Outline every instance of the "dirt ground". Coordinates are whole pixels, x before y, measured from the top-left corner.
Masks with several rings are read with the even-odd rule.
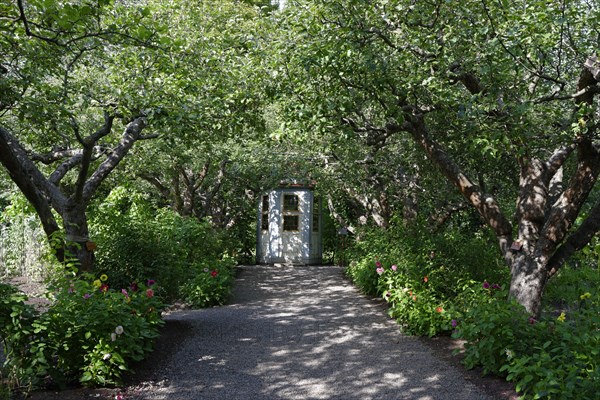
[[[185,322],[169,320],[161,329],[161,334],[155,344],[155,349],[146,360],[132,366],[134,373],[126,375],[123,386],[116,388],[109,388],[91,389],[76,387],[60,391],[53,390],[37,391],[29,394],[27,398],[33,400],[70,400],[101,399],[134,400],[138,394],[149,388],[166,384],[161,368],[166,362],[177,350],[178,345],[194,334],[191,328]],[[460,349],[462,345],[460,341],[449,337],[437,337],[435,338],[421,338],[422,342],[429,347],[436,356],[455,366],[464,376],[468,380],[492,397],[501,400],[514,400],[519,399],[514,389],[514,385],[500,377],[492,376],[482,376],[480,369],[467,370],[461,363],[461,354],[454,354],[456,349]],[[39,307],[44,307],[46,303],[45,299],[38,297],[42,290],[39,284],[29,282],[23,278],[10,281],[19,287],[32,298],[32,303]],[[15,400],[26,398],[24,396],[14,396]]]
[[[177,345],[193,334],[189,326],[179,321],[168,321],[162,329],[160,338],[156,342],[154,351],[147,360],[133,366],[135,373],[127,376],[124,385],[119,388],[87,389],[83,388],[74,388],[58,392],[50,390],[32,393],[29,399],[34,400],[71,400],[94,399],[119,399],[119,394],[123,400],[135,399],[137,393],[143,392],[147,388],[165,384],[165,378],[161,374],[161,367],[164,363],[177,349]],[[492,397],[501,400],[514,400],[518,398],[513,385],[502,378],[493,376],[482,377],[480,369],[466,370],[460,362],[461,355],[453,355],[454,350],[461,347],[460,341],[447,337],[438,337],[436,338],[423,338],[422,342],[427,345],[436,356],[452,364],[463,373],[464,377]]]

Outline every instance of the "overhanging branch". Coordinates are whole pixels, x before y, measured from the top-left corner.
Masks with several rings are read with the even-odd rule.
[[[110,154],[105,161],[101,164],[87,181],[84,186],[82,192],[82,200],[87,203],[91,198],[101,183],[120,162],[139,138],[143,130],[146,126],[146,118],[142,116],[136,118],[128,124],[119,143],[116,147]]]
[[[589,243],[596,233],[600,231],[600,202],[599,200],[589,213],[587,218],[586,218],[576,231],[572,233],[556,251],[551,258],[547,267],[549,277],[553,276],[565,262],[567,260],[576,252],[584,248]]]

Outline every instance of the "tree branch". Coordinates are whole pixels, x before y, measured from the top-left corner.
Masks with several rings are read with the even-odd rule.
[[[160,181],[160,179],[156,176],[149,173],[139,173],[138,176],[139,177],[144,180],[156,187],[164,198],[169,199],[171,192],[169,188]]]
[[[83,188],[82,197],[83,201],[87,203],[91,198],[101,183],[108,175],[120,162],[139,138],[142,131],[146,126],[146,121],[145,117],[137,117],[127,125],[120,142],[107,158],[96,170],[85,184]]]
[[[562,96],[558,96],[558,93],[554,93],[550,95],[539,98],[533,101],[536,105],[545,102],[554,101],[558,101],[571,100],[586,97],[591,95],[592,96],[596,94],[600,93],[600,86],[595,85],[593,86],[587,86],[580,90],[575,93],[570,94]]]
[[[51,207],[51,203],[58,207],[63,207],[66,202],[66,199],[55,186],[48,182],[32,161],[28,157],[26,152],[17,140],[5,129],[0,126],[0,162],[7,170],[11,178],[36,210],[45,232],[49,237],[60,229],[53,215]]]
[[[34,153],[30,153],[29,155],[32,161],[36,162],[40,162],[46,165],[49,165],[53,163],[61,160],[68,157],[81,156],[81,149],[60,149],[58,150],[54,150],[50,152],[44,154]]]
[[[570,145],[562,147],[556,150],[545,164],[547,169],[548,175],[548,182],[556,172],[562,167],[564,163],[576,148],[575,144]]]
[[[465,72],[461,70],[462,66],[460,63],[454,63],[449,66],[449,70],[452,75],[453,83],[457,82],[461,82],[465,87],[471,94],[478,94],[484,92],[484,89],[481,85],[480,81],[474,74]]]
[[[72,169],[81,163],[82,154],[80,153],[70,158],[71,159],[66,160],[57,167],[53,173],[49,176],[48,181],[54,185],[58,186],[63,177]]]
[[[553,205],[542,231],[537,247],[541,254],[552,254],[555,249],[564,239],[567,234],[569,229],[574,223],[585,200],[594,186],[600,172],[600,155],[589,139],[581,139],[578,145],[578,162],[577,169],[568,186]]]
[[[589,211],[588,218],[586,218],[576,231],[572,233],[560,247],[555,252],[548,263],[547,269],[549,278],[555,274],[564,263],[567,260],[577,251],[583,249],[600,229],[600,201],[598,201],[594,207]]]
[[[33,33],[30,28],[28,20],[25,14],[25,8],[24,10],[23,0],[17,0],[17,4],[19,9],[20,19],[23,23],[27,36],[36,38],[49,43],[60,45],[59,41],[54,38],[49,38]]]
[[[430,138],[422,117],[415,115],[407,115],[401,129],[405,130],[410,133],[416,143],[421,146],[428,156],[428,158],[436,164],[446,178],[455,185],[463,196],[479,213],[495,233],[499,241],[501,252],[509,266],[512,259],[512,253],[510,249],[512,242],[512,226],[509,220],[505,217],[493,196],[483,193],[480,188],[471,181],[460,168],[438,144]]]

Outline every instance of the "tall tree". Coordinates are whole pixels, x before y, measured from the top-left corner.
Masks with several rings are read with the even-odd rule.
[[[92,269],[92,255],[85,244],[89,240],[85,210],[100,185],[126,155],[136,141],[146,138],[141,134],[148,125],[151,109],[127,94],[141,89],[141,85],[129,84],[113,88],[115,75],[124,71],[141,82],[153,74],[153,55],[158,48],[159,31],[147,8],[113,3],[109,1],[68,3],[49,1],[43,2],[18,0],[2,6],[0,21],[4,33],[0,42],[2,48],[3,90],[0,100],[1,123],[0,128],[0,161],[39,215],[44,230],[49,237],[64,229],[69,250],[79,261],[84,270]],[[127,56],[127,49],[143,48],[148,50],[148,68]],[[58,257],[63,260],[65,247],[59,246]],[[63,221],[57,221],[55,211]]]
[[[288,116],[297,119],[300,114],[305,126],[311,126],[311,131],[332,138],[349,129],[357,133],[407,136],[421,149],[495,233],[501,253],[511,270],[510,294],[535,316],[540,312],[542,294],[547,281],[573,253],[587,244],[600,227],[600,204],[588,201],[600,171],[597,95],[600,91],[600,64],[594,54],[598,47],[600,12],[597,3],[582,1],[518,2],[467,1],[460,4],[438,0],[417,2],[405,0],[383,0],[369,3],[352,1],[299,2],[282,16],[281,35],[278,48],[284,60],[279,70],[288,84]],[[501,202],[509,193],[516,197],[516,208]],[[513,188],[500,194],[486,191],[493,187],[506,187],[511,184]]]
[[[10,176],[34,207],[48,236],[61,232],[65,233],[69,252],[75,255],[85,271],[93,267],[93,255],[86,246],[89,238],[86,210],[99,187],[132,150],[135,143],[145,139],[161,137],[167,145],[177,137],[192,146],[195,141],[211,140],[235,134],[249,124],[234,117],[240,108],[251,108],[253,98],[246,97],[242,76],[256,77],[240,67],[248,63],[244,54],[253,43],[250,32],[243,32],[245,17],[261,10],[234,2],[176,2],[165,4],[155,1],[135,2],[104,0],[68,2],[54,1],[17,0],[0,5],[1,50],[0,135],[0,161]],[[65,248],[61,247],[58,255],[62,260]]]

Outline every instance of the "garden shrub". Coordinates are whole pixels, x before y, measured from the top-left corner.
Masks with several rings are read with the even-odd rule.
[[[229,258],[203,266],[196,266],[195,276],[181,287],[181,294],[183,299],[194,308],[201,308],[225,304],[228,300],[231,294],[231,287],[233,282],[235,261]]]
[[[26,386],[19,381],[19,377],[27,375],[28,369],[30,375],[33,366],[29,366],[23,360],[28,356],[27,345],[32,329],[31,324],[36,314],[33,306],[26,304],[27,297],[15,287],[7,284],[0,283],[0,336],[6,361],[2,368],[2,373],[0,377],[6,374],[9,378],[6,386],[8,391],[17,387]]]
[[[588,399],[595,398],[600,382],[600,377],[597,367],[600,362],[600,306],[597,296],[593,301],[590,293],[582,295],[578,310],[557,315],[546,314],[537,320],[529,316],[522,306],[514,302],[509,302],[502,296],[481,303],[461,318],[455,336],[466,340],[464,362],[467,367],[482,366],[484,371],[506,376],[508,380],[515,383],[517,391],[521,393],[524,399],[548,398],[555,399]]]
[[[432,336],[440,334],[448,334],[453,330],[452,322],[462,312],[469,309],[488,293],[483,288],[484,282],[491,281],[496,288],[507,284],[508,278],[508,270],[498,267],[499,257],[495,249],[482,234],[468,236],[456,230],[449,230],[442,235],[436,236],[395,222],[387,231],[368,229],[360,233],[361,239],[354,244],[351,250],[353,260],[346,271],[347,276],[366,294],[381,296],[390,304],[389,314],[402,326],[404,331],[411,334]]]
[[[30,279],[41,280],[47,277],[51,263],[47,261],[47,257],[50,253],[50,248],[46,242],[46,236],[43,230],[39,219],[33,208],[22,194],[12,194],[10,198],[10,204],[0,212],[0,278],[15,276],[24,276]]]
[[[95,208],[90,229],[99,246],[96,255],[96,271],[109,275],[116,285],[123,286],[151,275],[161,282],[161,293],[167,301],[179,298],[179,289],[182,284],[194,278],[199,269],[221,259],[227,250],[221,235],[213,229],[208,221],[200,221],[194,218],[181,217],[170,209],[155,209],[139,194],[120,187],[112,191],[102,204]]]
[[[152,349],[152,345],[163,322],[160,317],[162,302],[155,294],[158,288],[154,281],[137,281],[124,288],[112,288],[106,274],[97,279],[87,276],[77,279],[64,279],[47,293],[52,302],[48,310],[39,314],[24,303],[26,297],[11,289],[0,287],[0,335],[3,339],[7,358],[6,368],[10,381],[20,387],[44,387],[50,384],[61,388],[75,381],[88,385],[104,385],[117,384],[132,361],[142,360]]]
[[[574,267],[566,266],[549,282],[544,300],[545,308],[540,319],[534,319],[516,302],[508,301],[509,271],[504,267],[493,243],[481,233],[463,233],[452,228],[437,236],[394,223],[387,231],[365,229],[350,250],[352,261],[346,271],[347,276],[366,294],[380,296],[389,303],[389,312],[406,333],[429,336],[453,333],[453,337],[465,339],[464,364],[469,368],[480,366],[485,374],[491,373],[504,376],[514,384],[524,399],[538,399],[543,398],[573,400],[597,398],[597,390],[600,384],[600,294],[597,289],[600,282],[597,265],[598,247],[596,242],[588,249],[587,260],[584,253],[572,261]]]
[[[351,280],[364,294],[372,296],[379,295],[378,283],[379,277],[373,265],[373,259],[366,258],[355,262],[352,262],[346,270],[346,274]]]
[[[598,288],[600,288],[600,272],[597,267],[573,267],[569,265],[565,265],[558,270],[557,274],[550,279],[545,289],[543,301],[548,307],[577,307],[580,296],[582,292],[589,292],[595,295],[599,293]]]

